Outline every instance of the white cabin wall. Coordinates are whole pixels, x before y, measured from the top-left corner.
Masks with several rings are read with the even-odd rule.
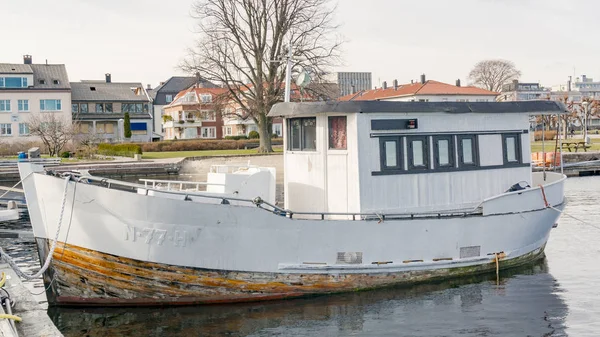
[[[495,149],[502,148],[502,136],[499,134],[494,134],[492,135],[480,135],[478,138],[480,161],[480,166],[486,166],[503,165],[503,153],[500,151],[489,151],[485,149]]]
[[[381,211],[392,212],[420,212],[474,207],[484,199],[504,192],[514,184],[520,181],[531,181],[531,167],[519,167],[481,170],[409,174],[386,175],[374,176],[371,172],[380,172],[380,165],[379,137],[370,137],[370,119],[401,119],[418,118],[418,130],[395,130],[386,132],[393,134],[414,134],[448,132],[459,134],[466,132],[520,131],[528,129],[528,116],[524,114],[461,114],[453,115],[445,113],[411,114],[383,114],[359,114],[358,128],[360,173],[360,190],[361,212]],[[501,135],[486,135],[478,140],[480,160],[487,166],[503,164]],[[529,162],[528,147],[530,143],[525,133],[522,139],[523,157],[525,163]],[[406,150],[403,161],[407,161]]]
[[[523,163],[531,163],[531,152],[530,135],[528,134],[522,134],[521,136],[522,150],[522,155]]]

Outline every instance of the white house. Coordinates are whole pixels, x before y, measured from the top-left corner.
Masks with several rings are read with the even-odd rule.
[[[65,65],[59,64],[32,64],[32,55],[25,55],[23,64],[0,63],[0,136],[4,142],[23,142],[40,140],[30,136],[27,123],[33,115],[50,113],[57,114],[68,126],[72,121],[70,108],[71,104],[71,89]]]

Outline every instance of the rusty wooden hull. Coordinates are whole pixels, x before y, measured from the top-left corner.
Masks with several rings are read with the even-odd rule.
[[[497,269],[495,262],[466,267],[373,274],[362,273],[354,274],[297,274],[224,271],[176,266],[142,261],[120,257],[67,244],[59,243],[54,253],[52,267],[45,273],[44,277],[49,303],[53,305],[84,306],[127,306],[212,304],[260,301],[310,296],[371,289],[399,285],[409,285],[449,278],[493,272]],[[501,259],[498,264],[501,270],[524,265],[543,257],[544,246],[536,250],[513,259]],[[43,259],[50,246],[47,239],[37,239],[40,255]]]

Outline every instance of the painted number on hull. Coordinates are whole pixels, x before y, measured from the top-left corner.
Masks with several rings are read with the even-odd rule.
[[[176,230],[170,231],[145,227],[128,226],[127,224],[125,234],[125,241],[130,241],[134,242],[138,241],[142,241],[147,244],[163,245],[164,242],[172,242],[173,245],[179,247],[183,247],[196,241],[202,229],[198,228],[194,231]]]

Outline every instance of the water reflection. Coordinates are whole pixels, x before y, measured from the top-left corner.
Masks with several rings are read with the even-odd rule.
[[[557,294],[559,290],[557,283],[547,271],[546,261],[541,261],[533,266],[503,272],[500,285],[495,285],[495,274],[406,288],[395,288],[349,294],[253,304],[159,308],[49,308],[49,315],[66,336],[296,336],[446,336],[450,335],[473,336],[564,336],[565,320],[568,311],[566,305]]]

